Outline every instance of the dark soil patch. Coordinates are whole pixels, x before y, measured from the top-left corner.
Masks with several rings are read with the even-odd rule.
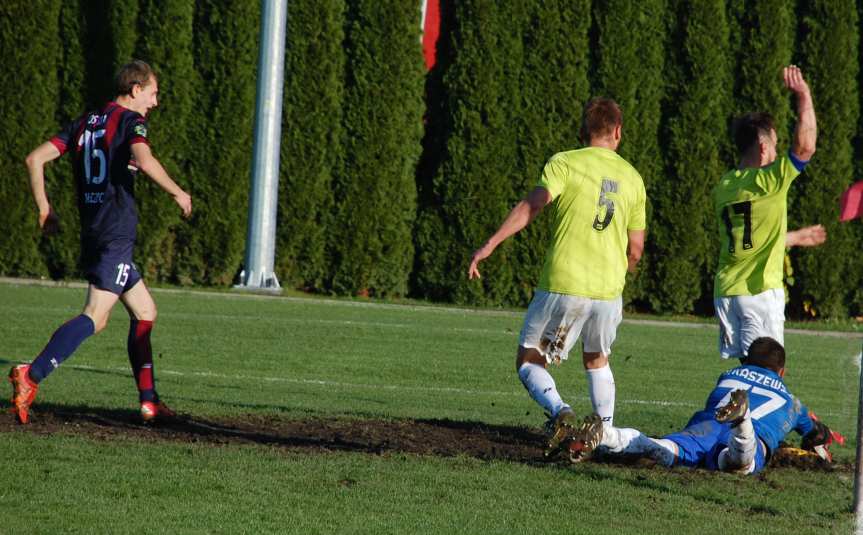
[[[149,441],[193,442],[219,444],[258,444],[312,451],[349,451],[373,454],[402,453],[445,457],[464,456],[485,460],[505,460],[524,463],[543,463],[544,436],[538,431],[520,427],[448,420],[286,419],[273,416],[246,415],[239,419],[209,419],[183,415],[151,425],[143,425],[137,413],[129,410],[115,410],[78,406],[38,404],[31,414],[31,423],[25,426],[18,424],[10,413],[0,419],[0,432],[29,432],[39,434],[59,433],[81,435],[99,439],[124,438]]]
[[[236,444],[256,444],[311,452],[346,451],[380,455],[398,453],[444,457],[464,456],[484,460],[501,460],[529,464],[549,464],[543,457],[545,438],[538,429],[441,419],[412,420],[332,419],[288,419],[275,416],[247,415],[237,419],[210,419],[183,415],[151,425],[143,425],[136,411],[50,404],[39,404],[34,408],[29,425],[19,425],[11,414],[0,415],[0,433],[69,434],[104,440],[123,438],[132,440],[223,445]],[[828,464],[816,458],[775,458],[770,468],[789,468],[820,471],[854,472],[853,463]],[[627,459],[602,457],[598,462],[652,468],[655,463],[642,459]],[[551,462],[569,465],[568,461],[562,456]]]

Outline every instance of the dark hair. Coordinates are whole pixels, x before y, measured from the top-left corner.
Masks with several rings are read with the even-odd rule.
[[[774,339],[767,337],[760,337],[753,341],[748,350],[748,354],[740,361],[744,364],[748,364],[766,368],[778,373],[785,365],[786,356],[785,351],[782,345]]]
[[[144,86],[148,85],[152,78],[157,77],[154,71],[146,62],[139,60],[135,60],[121,67],[117,73],[115,80],[116,90],[117,95],[131,95],[133,87],[136,85]]]
[[[758,142],[760,135],[769,136],[771,130],[775,130],[774,121],[773,117],[769,114],[765,112],[754,112],[742,116],[735,119],[733,125],[733,132],[735,144],[739,154],[743,154]]]
[[[600,97],[590,100],[585,106],[582,118],[582,123],[580,131],[580,136],[583,143],[589,144],[592,138],[600,138],[611,135],[616,127],[622,124],[622,113],[619,106],[613,99]]]

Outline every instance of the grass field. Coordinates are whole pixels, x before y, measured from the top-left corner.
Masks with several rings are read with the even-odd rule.
[[[240,533],[676,533],[850,533],[854,444],[861,344],[859,335],[787,334],[789,361],[786,381],[792,391],[850,441],[846,447],[834,449],[838,462],[833,471],[773,468],[756,477],[596,463],[573,466],[540,461],[539,429],[545,417],[522,389],[512,366],[521,313],[309,299],[155,290],[160,313],[153,337],[159,394],[185,417],[181,426],[145,428],[136,423],[137,399],[125,356],[126,317],[119,307],[105,332],[91,339],[41,386],[31,426],[12,426],[12,415],[0,416],[0,443],[7,463],[0,480],[0,533],[111,532]],[[679,429],[701,404],[726,364],[717,357],[714,327],[626,323],[620,327],[612,361],[617,387],[616,425],[638,427],[654,436]],[[56,326],[80,312],[83,290],[0,284],[0,362],[4,368],[37,355]],[[590,408],[579,358],[553,371],[562,395],[582,414]]]

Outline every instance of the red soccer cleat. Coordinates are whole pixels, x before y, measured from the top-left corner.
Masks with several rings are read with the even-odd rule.
[[[164,402],[160,401],[157,402],[145,401],[141,403],[140,412],[144,423],[151,423],[158,420],[169,419],[176,416],[175,412],[170,409]]]
[[[10,371],[9,376],[9,380],[13,388],[13,393],[11,401],[14,407],[9,411],[15,414],[18,421],[22,424],[27,424],[29,421],[29,409],[35,398],[38,389],[38,385],[30,380],[29,375],[30,365],[23,364],[13,367]]]

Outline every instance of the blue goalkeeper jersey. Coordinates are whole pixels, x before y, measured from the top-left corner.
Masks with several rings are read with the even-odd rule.
[[[720,376],[715,387],[707,399],[704,409],[694,414],[686,427],[709,420],[714,420],[716,409],[728,403],[732,391],[739,389],[748,390],[751,416],[755,432],[770,451],[775,450],[788,433],[793,430],[804,435],[813,429],[814,425],[807,407],[796,397],[789,392],[782,378],[775,371],[752,365],[745,365],[731,369]]]

